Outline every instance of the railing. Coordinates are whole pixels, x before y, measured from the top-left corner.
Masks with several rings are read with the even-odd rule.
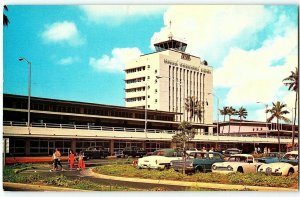
[[[90,130],[109,131],[130,132],[144,132],[145,130],[141,128],[136,128],[116,127],[99,126],[91,125],[81,125],[67,124],[47,123],[40,123],[32,122],[30,126],[32,127],[49,128],[71,129],[79,129]],[[228,137],[253,138],[277,138],[277,136],[271,136],[265,137],[267,136],[247,135],[243,134],[237,135],[231,135],[219,134],[220,137]],[[3,126],[18,126],[27,127],[27,122],[7,121],[3,121]],[[177,130],[163,130],[151,129],[147,129],[147,133],[159,133],[172,134],[176,134]],[[291,137],[285,136],[281,136],[280,139],[291,139]],[[212,134],[214,135],[206,135],[209,136],[217,136],[217,134]]]
[[[78,129],[91,130],[108,131],[112,131],[131,132],[144,132],[144,129],[138,128],[115,127],[100,126],[88,125],[81,125],[67,124],[47,123],[38,123],[34,122],[29,126],[33,127],[48,128],[52,128],[71,129]],[[3,121],[3,126],[20,126],[27,127],[27,122],[4,121]],[[160,133],[175,134],[176,132],[176,130],[161,130],[151,129],[147,129],[147,133]]]

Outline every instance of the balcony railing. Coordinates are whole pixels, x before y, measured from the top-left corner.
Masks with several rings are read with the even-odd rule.
[[[97,126],[93,125],[83,125],[67,124],[47,123],[40,123],[34,122],[29,126],[33,127],[50,128],[72,129],[93,130],[104,131],[108,131],[129,132],[144,132],[144,129],[140,128],[136,128],[118,127]],[[267,137],[263,135],[259,136],[255,135],[248,135],[244,134],[236,135],[229,135],[219,134],[219,137],[231,137],[250,138],[254,138],[259,139],[259,138],[263,139],[268,138],[277,138],[277,136],[269,136]],[[14,126],[27,127],[27,122],[7,121],[3,121],[3,126]],[[165,130],[151,129],[147,129],[147,133],[158,133],[175,134],[179,131],[177,130]],[[280,139],[291,139],[291,137],[287,136],[280,136]],[[213,136],[217,136],[217,134],[213,134]]]

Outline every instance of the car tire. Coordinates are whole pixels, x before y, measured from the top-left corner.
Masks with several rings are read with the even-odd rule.
[[[242,167],[238,167],[237,172],[244,173],[244,172]]]
[[[289,169],[288,174],[287,172],[287,176],[292,176],[294,174],[294,170],[293,169]]]
[[[204,172],[202,167],[201,166],[197,166],[199,167],[196,167],[195,172],[196,173]]]

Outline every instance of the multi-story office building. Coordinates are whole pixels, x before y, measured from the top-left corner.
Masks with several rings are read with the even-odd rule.
[[[187,53],[185,51],[187,44],[183,42],[175,40],[170,35],[169,40],[154,44],[156,52],[148,54],[142,55],[138,58],[129,62],[125,68],[126,75],[125,80],[125,99],[126,107],[137,107],[144,108],[147,102],[147,109],[158,110],[173,112],[177,112],[176,121],[186,120],[192,122],[202,124],[213,124],[213,95],[211,94],[213,90],[213,84],[212,69],[205,60]],[[190,106],[195,109],[185,110],[185,104],[191,97],[198,103],[194,106]],[[197,111],[199,115],[191,116],[192,110]],[[208,128],[210,133],[213,128]]]

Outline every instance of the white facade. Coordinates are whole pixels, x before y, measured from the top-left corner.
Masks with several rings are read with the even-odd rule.
[[[126,107],[139,107],[144,108],[147,101],[147,109],[175,112],[182,113],[176,117],[176,121],[181,121],[186,120],[192,122],[206,124],[213,124],[213,98],[212,94],[213,88],[213,84],[212,67],[208,66],[206,62],[201,60],[199,57],[193,56],[179,50],[169,49],[149,54],[143,55],[127,64],[125,68],[125,102]],[[201,102],[203,114],[201,120],[196,117],[190,118],[190,114],[184,109],[185,98],[192,97]]]

